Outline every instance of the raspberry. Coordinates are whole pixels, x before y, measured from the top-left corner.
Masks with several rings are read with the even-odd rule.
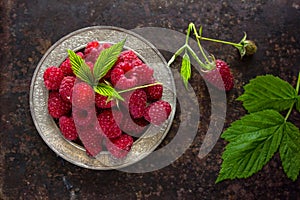
[[[87,44],[85,49],[84,52],[85,55],[90,53],[92,49],[96,49],[99,45],[99,42],[97,41],[92,41]]]
[[[59,119],[59,126],[62,134],[66,139],[70,140],[74,140],[78,138],[78,133],[77,133],[74,121],[72,117],[62,116]]]
[[[97,126],[93,129],[91,129],[79,130],[78,133],[79,137],[86,150],[87,155],[95,157],[93,156],[95,156],[101,152],[102,150],[103,133],[101,131],[99,126]]]
[[[128,73],[129,76],[135,76],[138,80],[138,85],[148,84],[151,83],[154,71],[154,70],[145,64],[141,64],[143,65],[136,66],[130,71]]]
[[[106,110],[103,111],[103,112],[98,115],[98,121],[103,132],[108,138],[114,138],[119,137],[122,133],[121,129],[120,129],[118,124],[120,124],[122,116],[122,113],[118,111]]]
[[[62,79],[63,81],[64,76],[63,71],[61,69],[54,66],[50,66],[52,67],[47,68],[44,73],[43,75],[44,83],[47,89],[50,90],[58,90],[60,86]]]
[[[64,101],[60,96],[58,91],[50,91],[48,101],[48,111],[50,115],[54,118],[59,118],[64,115],[67,115],[71,110],[71,104],[67,102]]]
[[[168,102],[161,100],[155,102],[150,104],[145,110],[145,112],[144,116],[146,120],[155,125],[160,125],[169,117],[171,110],[171,106]]]
[[[124,75],[124,70],[120,68],[114,68],[111,72],[111,81],[115,88],[120,89],[126,89],[131,88],[135,86],[136,86],[137,82],[137,78],[135,77],[128,77]]]
[[[138,89],[133,92],[125,94],[125,106],[129,106],[128,107],[129,112],[134,119],[143,117],[147,104],[147,95],[145,91],[141,89]]]
[[[88,109],[82,109],[74,107],[73,106],[72,114],[74,121],[76,124],[78,128],[87,129],[95,126],[98,121],[97,122],[96,116],[96,112],[94,108],[92,107]]]
[[[131,63],[127,62],[121,62],[117,63],[114,67],[115,68],[121,68],[124,72],[124,74],[129,71],[133,69],[133,65]]]
[[[133,138],[130,136],[126,134],[122,134],[122,135],[117,138],[116,138],[109,140],[106,141],[106,146],[108,151],[116,158],[122,158],[126,156],[130,150],[132,146],[133,142]]]
[[[233,77],[229,68],[229,67],[226,62],[225,62],[221,60],[216,60],[216,68],[210,71],[205,72],[204,76],[203,76],[205,80],[206,80],[213,85],[219,89],[222,90],[228,91],[232,89],[234,85],[233,78]]]
[[[123,117],[123,120],[121,126],[122,131],[134,137],[139,137],[144,131],[149,123],[148,121],[143,118],[133,119],[129,116],[127,117]]]
[[[60,97],[61,95],[62,99],[68,102],[71,102],[71,99],[72,91],[76,78],[72,76],[66,76],[62,81],[59,89]]]
[[[163,92],[163,86],[161,85],[152,85],[154,86],[150,86],[144,89],[147,95],[147,99],[150,101],[155,101],[161,99]]]
[[[99,44],[99,45],[95,47],[94,46],[86,47],[89,48],[85,51],[85,55],[84,57],[86,62],[90,62],[95,63],[99,56],[101,52],[105,49],[109,48],[111,45],[112,44],[105,43],[103,44]]]
[[[70,64],[70,59],[68,58],[66,58],[64,62],[60,65],[60,70],[61,68],[64,74],[64,76],[75,76],[74,71],[73,73],[71,62]],[[75,53],[78,55],[82,58],[83,58],[83,53],[81,52]]]
[[[76,84],[75,84],[73,88],[72,99],[72,104],[76,107],[86,109],[84,108],[88,108],[94,105],[95,95],[93,88],[91,86],[84,82],[80,82]]]
[[[95,103],[98,108],[104,109],[106,108],[110,108],[116,105],[116,102],[112,100],[108,101],[106,100],[109,98],[100,94],[96,93],[95,96]]]

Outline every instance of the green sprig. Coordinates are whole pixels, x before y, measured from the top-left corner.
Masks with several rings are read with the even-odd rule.
[[[98,57],[94,65],[93,72],[90,68],[81,57],[77,55],[74,51],[68,49],[68,53],[72,69],[75,75],[85,82],[92,86],[94,89],[94,91],[104,96],[106,96],[110,99],[115,98],[115,99],[124,100],[117,91],[106,82],[99,84],[99,80],[104,77],[107,73],[113,66],[117,60],[124,46],[126,39],[121,41],[102,51]]]

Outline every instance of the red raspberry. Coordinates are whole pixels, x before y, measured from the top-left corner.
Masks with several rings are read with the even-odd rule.
[[[71,102],[71,99],[72,91],[76,78],[72,76],[66,76],[62,81],[59,89],[60,97],[61,95],[62,99],[68,102]]]
[[[168,102],[161,100],[152,103],[146,108],[144,116],[146,120],[155,125],[160,125],[166,120],[167,120],[170,114],[171,110],[171,106]]]
[[[117,63],[122,62],[128,63],[132,64],[132,67],[134,67],[142,64],[143,63],[138,57],[135,52],[134,52],[131,50],[127,50],[120,53],[122,54],[119,55]]]
[[[64,62],[60,65],[60,70],[61,68],[64,74],[64,76],[75,76],[74,71],[73,73],[71,62],[70,64],[70,59],[68,58],[66,58]],[[83,58],[83,53],[81,52],[75,53],[78,55],[82,58]]]
[[[147,99],[150,101],[155,101],[161,99],[163,92],[163,87],[160,83],[159,85],[156,85],[150,86],[144,89],[147,95]]]
[[[122,131],[134,137],[139,137],[144,131],[149,123],[148,121],[143,118],[133,119],[129,116],[127,117],[123,117],[123,120],[121,126]]]
[[[112,100],[108,101],[106,100],[109,98],[100,94],[96,93],[95,96],[95,103],[98,108],[104,109],[106,108],[110,108],[116,105],[116,102]]]
[[[120,68],[114,68],[111,72],[111,81],[115,88],[120,89],[126,89],[131,88],[135,86],[136,86],[137,82],[137,78],[135,77],[128,77],[124,75],[124,70]]]
[[[124,72],[124,74],[129,71],[133,69],[133,65],[129,62],[121,62],[117,63],[114,67],[115,68],[121,68]]]
[[[60,86],[62,79],[63,81],[64,76],[63,71],[61,69],[54,66],[50,66],[52,67],[47,68],[44,73],[43,75],[44,83],[47,89],[50,90],[58,90]]]
[[[87,44],[85,49],[84,52],[85,55],[90,53],[92,49],[94,49],[98,48],[99,44],[99,42],[97,41],[92,41]]]
[[[152,82],[152,78],[153,76],[154,70],[145,64],[143,64],[135,67],[130,71],[128,73],[129,76],[135,76],[138,80],[138,85],[142,85],[151,83]]]
[[[122,158],[126,156],[130,150],[133,144],[133,138],[130,136],[126,134],[122,134],[122,135],[117,138],[116,138],[109,140],[106,141],[106,146],[108,150],[114,157],[118,158]]]
[[[128,108],[129,112],[134,119],[143,117],[147,104],[147,95],[145,91],[141,89],[139,89],[132,92],[128,93],[124,95],[125,99],[125,105]]]
[[[121,123],[122,113],[118,111],[114,110],[105,110],[99,114],[98,117],[98,121],[103,132],[108,138],[114,138],[119,137],[122,133],[121,128],[120,130],[119,124]]]
[[[72,117],[62,116],[59,119],[59,126],[62,134],[66,139],[70,140],[74,140],[78,138],[78,133],[77,133],[74,121]]]
[[[54,118],[59,118],[64,115],[67,115],[71,110],[71,104],[67,102],[64,101],[60,96],[58,91],[50,91],[48,101],[48,111],[50,115]]]
[[[85,54],[85,56],[84,57],[86,62],[90,62],[95,63],[99,56],[101,52],[105,49],[109,48],[111,45],[112,44],[105,43],[104,44],[100,44],[96,47],[90,47]]]
[[[213,85],[219,89],[222,90],[228,91],[232,89],[234,85],[233,79],[233,75],[232,75],[228,65],[227,64],[227,63],[221,60],[216,60],[216,68],[210,71],[205,72],[203,78]]]
[[[103,135],[102,131],[101,131],[99,126],[96,126],[96,127],[92,129],[78,130],[78,134],[80,139],[86,150],[87,155],[92,156],[94,157],[102,151],[102,142],[104,138]]]
[[[93,128],[96,124],[98,122],[96,118],[96,113],[95,108],[92,107],[87,109],[82,109],[74,107],[73,106],[72,114],[74,121],[78,128],[87,129],[92,127]]]
[[[84,109],[88,108],[94,105],[95,95],[93,88],[91,86],[84,82],[80,82],[76,84],[75,84],[73,88],[72,99],[72,104],[76,107]]]

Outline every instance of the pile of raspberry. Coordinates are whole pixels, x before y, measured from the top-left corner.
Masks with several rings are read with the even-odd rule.
[[[72,141],[83,146],[89,156],[94,157],[102,151],[108,151],[116,158],[122,158],[126,156],[130,150],[134,141],[142,135],[150,124],[159,126],[167,120],[171,111],[171,107],[169,103],[161,99],[163,92],[163,87],[160,83],[155,85],[156,81],[153,76],[154,70],[147,65],[131,50],[122,51],[114,65],[99,82],[112,85],[118,91],[123,91],[120,95],[124,98],[124,101],[112,99],[95,92],[92,86],[76,77],[72,69],[70,59],[66,58],[59,66],[52,66],[46,69],[43,75],[45,85],[49,92],[48,101],[48,111],[58,125],[62,134],[65,139]],[[100,43],[97,41],[92,41],[87,44],[85,48],[77,53],[86,63],[92,71],[95,62],[103,50],[108,48],[112,45],[108,43]],[[125,92],[124,91],[140,86],[144,86],[149,84],[153,85]]]

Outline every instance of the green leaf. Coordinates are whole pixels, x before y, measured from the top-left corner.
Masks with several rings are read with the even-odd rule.
[[[69,57],[72,69],[74,73],[74,74],[82,80],[86,82],[91,85],[93,84],[94,80],[94,78],[90,68],[84,61],[84,60],[73,51],[72,50],[68,50]]]
[[[181,69],[181,72],[180,73],[184,83],[184,84],[187,89],[188,80],[190,79],[191,75],[191,67],[190,58],[186,51],[183,57]]]
[[[104,96],[107,96],[109,100],[113,98],[118,99],[123,101],[124,100],[122,96],[111,86],[104,83],[100,83],[100,84],[94,87],[94,91]]]
[[[281,145],[279,150],[280,152],[280,156],[282,163],[284,171],[287,175],[288,177],[294,181],[296,180],[299,174],[300,168],[300,133],[298,128],[293,124],[289,122],[288,121],[285,125],[285,130]]]
[[[125,39],[113,45],[109,48],[102,51],[96,61],[94,67],[93,71],[95,79],[95,83],[96,83],[102,78],[106,75],[106,74],[112,67],[117,60],[119,55],[121,52],[124,46],[126,39]]]
[[[239,120],[232,123],[230,127],[222,135],[222,137],[231,142],[227,145],[222,157],[223,161],[219,175],[216,181],[217,182],[227,179],[242,178],[246,178],[261,170],[264,165],[270,160],[279,147],[284,131],[285,121],[281,114],[273,110],[266,110],[246,115]]]
[[[298,96],[297,99],[296,105],[296,109],[300,112],[300,96]]]
[[[185,51],[186,45],[183,45],[182,47],[178,49],[168,62],[167,66],[168,64],[168,67],[174,62],[178,55],[180,55],[183,51],[184,49]]]
[[[250,112],[254,112],[266,109],[273,109],[278,111],[282,111],[290,108],[293,103],[295,103],[297,96],[296,90],[287,82],[279,78],[272,75],[267,75],[263,76],[258,76],[250,81],[251,82],[244,86],[245,91],[243,95],[242,95],[237,99],[243,101],[243,106]]]

